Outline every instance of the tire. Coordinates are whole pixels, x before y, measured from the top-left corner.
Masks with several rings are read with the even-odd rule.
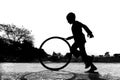
[[[56,68],[53,68],[46,66],[41,58],[42,58],[42,55],[40,55],[39,59],[41,63],[45,68],[50,70],[57,71],[64,68],[65,67],[70,63],[71,58],[72,54],[70,53],[69,54],[68,52],[69,56],[67,56],[67,60],[68,59],[66,63],[65,61],[65,64],[60,67]],[[51,37],[47,39],[44,41],[43,42],[40,46],[40,48],[38,49],[42,50],[43,45],[48,41],[54,39],[59,39],[65,42],[69,48],[69,50],[71,53],[70,48],[70,45],[64,38],[55,36],[53,37]]]

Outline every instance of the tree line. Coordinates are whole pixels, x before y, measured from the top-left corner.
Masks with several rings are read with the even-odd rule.
[[[38,49],[34,47],[33,41],[34,39],[31,33],[32,32],[27,29],[23,27],[19,27],[13,24],[0,24],[0,61],[30,61],[37,58],[38,57],[37,55]]]

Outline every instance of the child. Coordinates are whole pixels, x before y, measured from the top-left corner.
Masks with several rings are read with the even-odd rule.
[[[71,36],[67,38],[66,39],[66,40],[70,40],[70,39],[74,38],[74,42],[71,48],[71,51],[74,56],[76,57],[80,56],[77,54],[80,54],[84,63],[85,63],[85,68],[89,68],[90,66],[90,70],[86,71],[89,72],[95,72],[93,71],[97,70],[96,66],[92,63],[93,57],[87,55],[85,48],[85,46],[86,40],[84,35],[82,31],[82,27],[87,33],[87,36],[91,38],[93,38],[94,37],[92,33],[86,25],[82,24],[82,23],[75,20],[76,17],[74,13],[70,12],[66,17],[69,24],[73,25],[72,26],[71,31],[72,29],[73,36]],[[80,51],[76,50],[79,48]]]

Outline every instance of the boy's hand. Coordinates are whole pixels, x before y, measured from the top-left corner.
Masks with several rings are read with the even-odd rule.
[[[69,38],[64,38],[67,40],[69,40]]]
[[[73,36],[71,36],[64,39],[69,40],[73,38]]]
[[[93,38],[94,36],[92,33],[87,35],[89,38]]]
[[[69,40],[70,40],[70,37],[68,37],[64,39]]]

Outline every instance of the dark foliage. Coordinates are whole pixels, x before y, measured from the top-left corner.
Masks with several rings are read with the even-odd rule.
[[[35,58],[37,50],[38,49],[34,47],[33,42],[33,36],[32,36],[30,31],[22,27],[23,28],[16,27],[18,26],[14,25],[6,24],[8,25],[4,24],[0,24],[0,33],[1,31],[0,38],[0,51],[1,49],[0,56],[0,61],[30,61],[34,59],[32,58]]]

